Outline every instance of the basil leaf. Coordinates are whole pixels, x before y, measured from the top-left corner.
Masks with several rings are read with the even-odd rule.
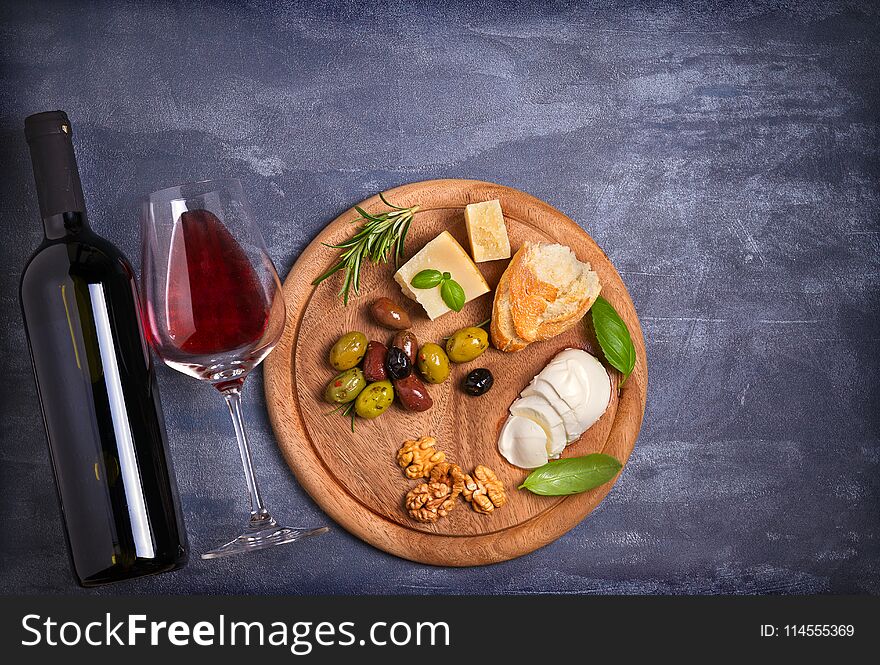
[[[527,489],[535,494],[547,496],[560,496],[580,493],[596,487],[613,479],[623,466],[619,461],[608,455],[597,453],[585,456],[551,461],[531,472],[519,487]]]
[[[418,289],[424,289],[433,288],[442,282],[442,273],[439,271],[431,269],[427,269],[421,271],[414,276],[411,281],[411,286]]]
[[[457,312],[461,311],[465,303],[465,294],[463,288],[457,282],[452,279],[447,279],[442,282],[441,287],[441,296],[445,304],[451,309]]]
[[[593,325],[600,345],[607,361],[624,375],[620,383],[620,388],[633,370],[636,358],[634,346],[626,324],[608,301],[599,296],[591,308]]]

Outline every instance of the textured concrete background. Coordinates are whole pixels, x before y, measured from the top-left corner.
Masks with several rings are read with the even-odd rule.
[[[319,228],[357,200],[400,183],[439,177],[478,178],[514,186],[547,200],[583,225],[617,265],[641,314],[652,378],[645,425],[627,469],[599,510],[565,537],[531,556],[492,567],[457,570],[412,564],[381,553],[338,529],[319,539],[246,557],[204,562],[196,558],[182,571],[89,593],[193,592],[320,593],[747,593],[880,592],[880,469],[878,387],[880,380],[880,161],[878,157],[878,14],[871,3],[727,2],[553,4],[407,3],[92,3],[31,0],[2,7],[0,141],[3,153],[0,318],[5,385],[0,422],[0,592],[80,592],[71,580],[17,301],[17,276],[42,236],[21,122],[28,113],[61,107],[70,113],[93,226],[137,259],[137,196],[181,181],[226,175],[243,179],[282,275]],[[213,390],[161,366],[161,390],[191,544],[197,553],[236,533],[245,512],[243,478],[224,406]],[[288,521],[312,526],[328,521],[286,470],[272,438],[258,375],[246,388],[247,411],[257,464],[269,505]]]

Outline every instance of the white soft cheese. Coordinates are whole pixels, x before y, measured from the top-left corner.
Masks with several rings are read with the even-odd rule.
[[[559,353],[535,378],[549,383],[570,409],[575,410],[582,408],[589,394],[590,388],[587,372],[582,370],[580,361],[568,356],[562,356],[566,351]]]
[[[498,442],[499,450],[511,463],[524,468],[534,468],[542,457],[537,450],[541,437],[538,432],[544,432],[545,458],[558,457],[567,445],[575,441],[601,417],[607,409],[611,398],[611,383],[608,373],[596,357],[579,349],[564,349],[532,380],[510,407],[511,418],[506,423]]]
[[[558,456],[567,445],[566,434],[562,417],[556,412],[548,401],[539,395],[531,395],[517,399],[511,406],[509,410],[513,416],[519,416],[527,418],[537,423],[545,430],[547,437],[547,453],[551,456]]]
[[[587,376],[590,389],[586,405],[582,412],[586,424],[584,431],[597,422],[607,409],[611,399],[611,382],[607,371],[600,361],[594,356],[585,352],[571,349],[580,353],[580,366]]]
[[[568,444],[578,438],[583,430],[578,414],[561,398],[552,385],[538,375],[520,395],[526,397],[532,395],[537,395],[548,401],[553,408],[562,418],[566,433],[566,439]]]
[[[536,468],[548,462],[546,431],[538,424],[527,418],[515,416],[509,416],[503,427],[498,442],[499,452],[512,464],[521,468]]]

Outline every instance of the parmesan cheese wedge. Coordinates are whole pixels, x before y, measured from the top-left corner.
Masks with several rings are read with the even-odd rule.
[[[430,319],[433,320],[452,310],[446,305],[441,296],[439,287],[427,289],[416,289],[411,286],[412,278],[421,271],[429,269],[450,273],[451,277],[463,288],[466,303],[490,291],[489,287],[479,270],[462,247],[448,231],[444,231],[429,242],[395,273],[394,278],[405,295],[422,305]]]
[[[465,209],[465,220],[471,248],[471,253],[475,262],[482,262],[510,258],[511,250],[505,222],[499,200],[496,199],[484,202],[468,204]]]

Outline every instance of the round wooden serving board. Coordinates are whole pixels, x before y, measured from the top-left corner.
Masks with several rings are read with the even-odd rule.
[[[376,421],[357,420],[354,434],[348,419],[338,414],[326,415],[331,407],[321,400],[325,385],[335,374],[327,362],[329,348],[343,334],[354,329],[388,345],[393,334],[373,323],[367,307],[377,297],[388,296],[409,310],[419,342],[438,341],[458,329],[490,318],[493,294],[489,293],[432,322],[418,304],[406,298],[392,278],[394,267],[369,265],[363,269],[361,294],[344,307],[338,295],[342,272],[314,288],[310,282],[330,266],[338,251],[323,246],[349,238],[356,213],[352,208],[328,225],[302,253],[283,284],[288,320],[281,341],[265,363],[265,385],[269,413],[283,456],[303,487],[332,518],[350,532],[378,548],[410,560],[437,565],[464,566],[498,562],[526,554],[558,538],[585,518],[610,490],[612,483],[570,497],[542,497],[517,488],[528,472],[508,464],[497,451],[496,440],[512,400],[560,349],[581,346],[602,358],[588,319],[560,336],[509,355],[491,348],[474,362],[454,367],[449,381],[429,388],[434,407],[423,413],[407,413],[396,403]],[[420,205],[406,242],[406,259],[443,230],[447,230],[468,250],[463,211],[465,204],[499,198],[514,252],[526,239],[567,244],[599,274],[603,294],[627,322],[636,349],[637,363],[619,398],[615,396],[601,420],[564,451],[565,458],[604,451],[625,463],[633,448],[645,410],[647,378],[644,342],[634,306],[616,270],[597,244],[569,218],[545,203],[523,192],[486,182],[450,179],[414,183],[391,190],[386,197],[397,206]],[[414,522],[402,507],[405,494],[420,481],[407,480],[396,463],[396,453],[403,441],[425,435],[437,437],[437,447],[469,473],[479,463],[493,468],[506,485],[509,502],[491,515],[479,515],[461,500],[451,515],[431,525]],[[495,376],[495,386],[484,397],[469,397],[459,388],[462,378],[475,367],[488,367]],[[508,260],[477,264],[493,290]],[[387,209],[376,195],[360,204],[365,210],[379,212]],[[614,386],[619,375],[611,368]]]

